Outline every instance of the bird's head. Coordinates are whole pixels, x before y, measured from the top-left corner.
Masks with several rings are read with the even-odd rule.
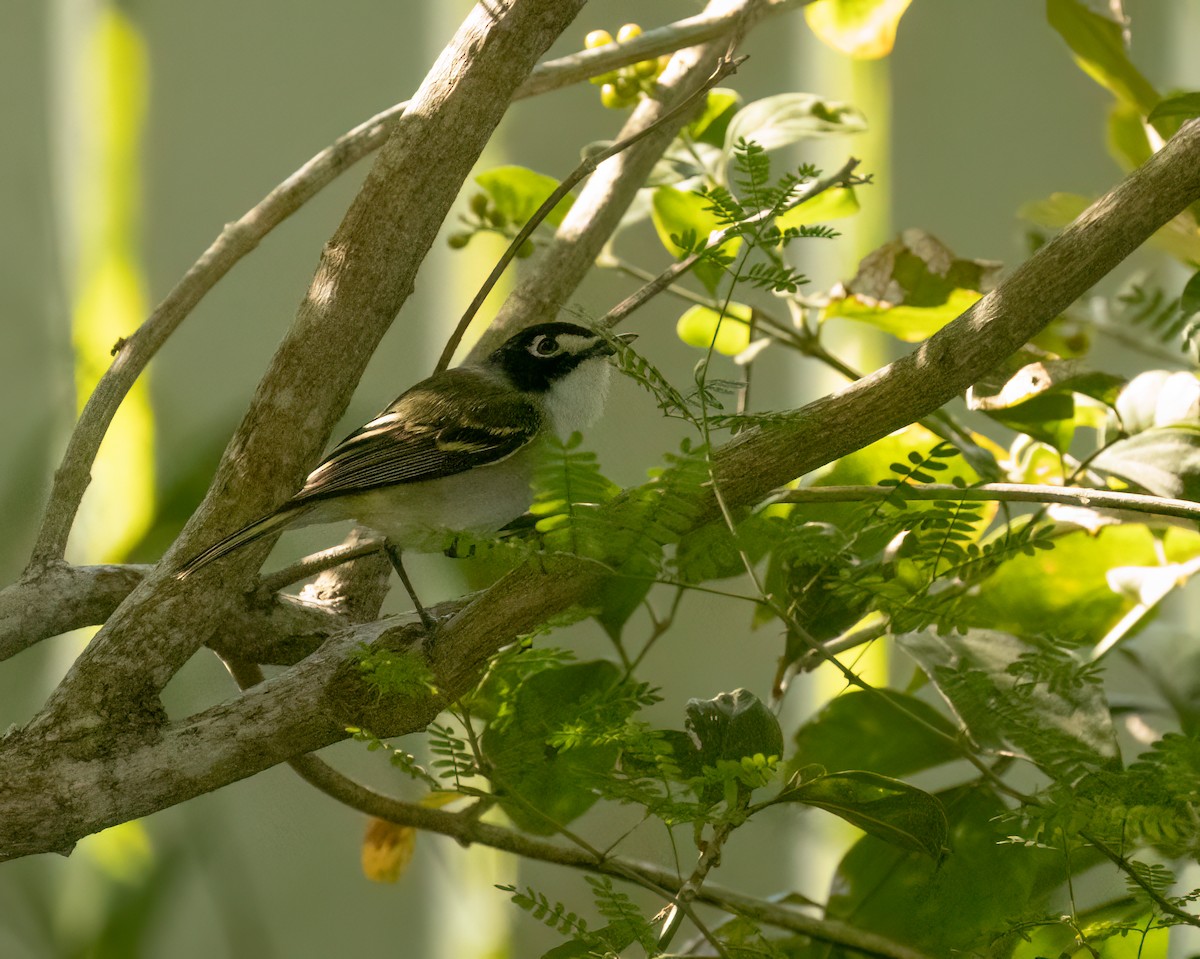
[[[515,334],[490,355],[488,363],[497,369],[519,390],[539,396],[543,407],[558,433],[565,436],[594,422],[602,412],[611,369],[607,359],[616,351],[610,341],[590,329],[569,322],[551,322],[533,325]],[[618,338],[629,341],[634,334],[621,334]]]

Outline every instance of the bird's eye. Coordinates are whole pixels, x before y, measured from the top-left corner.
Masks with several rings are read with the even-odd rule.
[[[541,336],[536,339],[532,345],[532,349],[537,355],[544,356],[549,356],[559,352],[559,346],[555,338],[551,336]]]

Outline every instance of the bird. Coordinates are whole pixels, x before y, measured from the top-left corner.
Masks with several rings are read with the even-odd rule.
[[[411,387],[378,414],[335,446],[307,477],[301,489],[284,504],[196,554],[177,568],[175,578],[183,580],[207,565],[276,530],[352,519],[385,535],[386,550],[425,624],[430,625],[399,560],[402,551],[435,552],[448,549],[458,534],[491,534],[524,514],[532,500],[531,480],[542,439],[552,433],[564,438],[593,424],[603,413],[617,341],[629,343],[637,334],[608,337],[575,323],[557,321],[534,324],[514,334],[480,362],[441,371]]]

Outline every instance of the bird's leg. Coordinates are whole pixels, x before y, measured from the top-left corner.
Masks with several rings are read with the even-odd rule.
[[[415,607],[417,613],[427,633],[432,634],[436,626],[435,622],[422,605],[402,564],[401,550],[387,541],[385,549],[392,564]]]

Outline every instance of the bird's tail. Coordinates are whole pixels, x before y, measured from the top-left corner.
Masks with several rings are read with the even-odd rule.
[[[286,508],[261,518],[251,523],[214,544],[185,562],[176,570],[175,577],[181,580],[186,578],[210,563],[274,531],[295,522],[301,513],[308,510],[304,507]]]

